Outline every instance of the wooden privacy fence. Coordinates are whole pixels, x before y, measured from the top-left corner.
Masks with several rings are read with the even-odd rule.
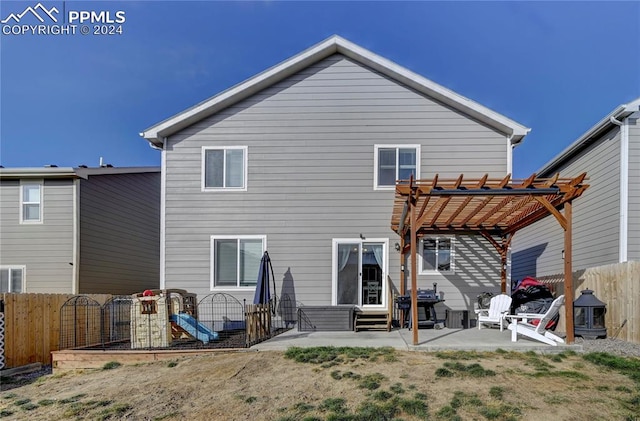
[[[614,337],[630,342],[640,344],[640,262],[631,262],[589,268],[573,281],[576,286],[576,298],[580,296],[580,291],[586,289],[592,289],[597,298],[606,303],[606,310],[605,321],[608,337]]]
[[[271,304],[251,304],[245,306],[246,318],[246,341],[249,346],[267,339],[272,336]]]
[[[44,364],[51,364],[51,351],[59,350],[60,332],[60,310],[63,304],[75,295],[69,294],[22,294],[2,293],[0,297],[3,303],[4,311],[4,368],[17,367],[31,363],[40,362]],[[107,294],[95,294],[89,296],[102,304],[112,296]]]

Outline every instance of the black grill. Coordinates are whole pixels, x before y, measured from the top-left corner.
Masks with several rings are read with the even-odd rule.
[[[437,328],[441,327],[441,324],[437,317],[434,305],[444,301],[437,292],[437,284],[434,283],[434,289],[417,289],[418,328]],[[396,302],[397,308],[400,310],[404,310],[405,315],[403,323],[403,327],[410,327],[411,303],[411,295],[402,295],[397,297]]]

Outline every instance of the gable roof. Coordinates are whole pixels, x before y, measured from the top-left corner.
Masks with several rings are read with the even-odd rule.
[[[571,144],[548,162],[535,173],[541,176],[547,176],[555,172],[559,166],[574,156],[578,152],[592,142],[596,140],[602,135],[617,125],[611,120],[614,119],[619,122],[635,112],[640,111],[640,97],[626,104],[621,104],[601,120],[583,134]]]
[[[419,75],[397,64],[359,46],[339,36],[335,35],[243,82],[228,89],[145,130],[140,135],[150,142],[152,146],[161,147],[165,138],[290,76],[315,63],[335,54],[341,54],[359,63],[367,66],[389,77],[445,104],[509,136],[513,145],[519,144],[530,129],[500,114]]]

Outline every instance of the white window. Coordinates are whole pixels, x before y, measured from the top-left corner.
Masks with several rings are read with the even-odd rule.
[[[31,182],[27,183],[22,183],[20,187],[20,223],[41,223],[43,219],[42,216],[42,200],[43,186],[42,182]]]
[[[420,145],[375,145],[374,150],[375,173],[374,174],[374,189],[378,190],[393,189],[397,180],[408,180],[412,174],[415,180],[420,177]]]
[[[19,293],[24,291],[24,278],[25,268],[24,266],[10,267],[0,267],[0,293]]]
[[[248,148],[244,146],[232,147],[202,147],[202,191],[247,191],[247,156]]]
[[[232,288],[253,287],[257,284],[258,271],[261,259],[266,248],[266,236],[211,236],[211,289],[218,288]]]
[[[433,273],[454,273],[454,239],[449,237],[427,237],[420,240],[420,254],[422,258],[420,273],[426,274]]]

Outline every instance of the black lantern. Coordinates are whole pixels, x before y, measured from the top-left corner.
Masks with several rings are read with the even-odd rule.
[[[605,324],[606,304],[595,297],[592,290],[588,289],[581,291],[581,296],[573,302],[574,310],[574,335],[589,339],[605,338],[607,334]]]

